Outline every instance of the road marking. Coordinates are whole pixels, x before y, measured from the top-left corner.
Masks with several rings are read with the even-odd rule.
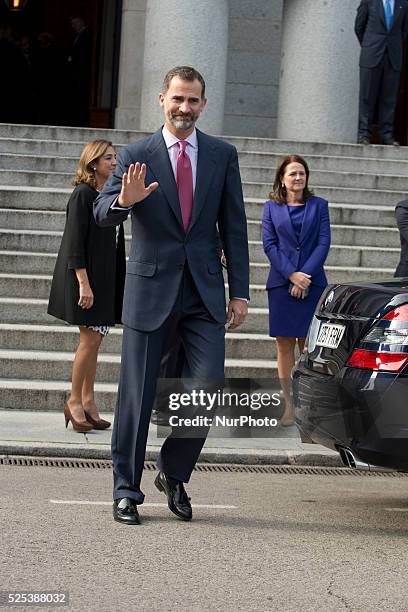
[[[50,503],[54,504],[69,505],[93,505],[108,506],[112,506],[112,502],[102,501],[80,500],[59,500],[49,499]],[[235,509],[238,507],[233,505],[201,504],[192,504],[193,508],[220,509]],[[168,507],[166,503],[157,503],[147,502],[142,504],[145,507]]]
[[[408,512],[408,508],[385,508],[386,511],[401,512]]]

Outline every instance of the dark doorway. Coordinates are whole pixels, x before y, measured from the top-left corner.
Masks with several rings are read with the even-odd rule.
[[[122,1],[114,0],[28,0],[25,9],[20,12],[10,12],[4,2],[0,0],[0,72],[4,86],[0,102],[0,122],[101,127],[113,127],[116,102]]]

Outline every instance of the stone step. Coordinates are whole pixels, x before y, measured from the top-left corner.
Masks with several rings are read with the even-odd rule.
[[[348,204],[330,204],[330,216],[332,227],[337,225],[352,229],[356,226],[378,229],[379,234],[385,228],[392,228],[392,231],[397,231],[395,218],[394,209],[387,206],[364,206]],[[12,228],[25,230],[32,229],[38,230],[45,227],[51,231],[62,231],[65,223],[65,211],[18,209],[0,207],[0,228]],[[246,209],[249,225],[249,239],[257,239],[261,237],[260,229],[264,200],[246,200]],[[126,233],[130,234],[130,219],[125,223]],[[366,225],[369,220],[369,226]]]
[[[73,352],[38,351],[6,350],[0,349],[0,379],[9,379],[70,381],[71,377],[73,356]],[[235,378],[268,378],[276,375],[276,362],[272,360],[252,359],[243,360],[235,359],[226,359],[225,364],[226,377]],[[120,355],[101,353],[98,357],[98,364],[96,378],[97,382],[116,383],[119,379]]]
[[[393,227],[358,226],[340,225],[335,225],[331,224],[331,239],[333,244],[356,245],[364,247],[368,246],[389,247],[397,248],[400,242],[398,229]]]
[[[15,232],[32,230],[39,231],[43,228],[47,228],[47,231],[60,232],[61,236],[64,228],[66,217],[65,211],[57,211],[18,209],[14,209],[0,208],[0,228],[8,229],[12,228]],[[256,220],[248,220],[248,234],[251,239],[260,239],[261,235],[261,228],[260,221]],[[126,236],[130,236],[131,232],[131,221],[130,216],[124,224]]]
[[[325,265],[325,269],[329,283],[336,284],[340,283],[361,282],[381,282],[393,276],[395,271],[395,265],[391,268],[340,266]],[[251,284],[264,286],[267,279],[270,267],[269,262],[263,263],[251,263],[250,268],[250,274]]]
[[[57,212],[66,210],[67,202],[72,189],[42,188],[7,186],[0,186],[0,209],[10,209],[44,211],[49,210]],[[378,205],[358,203],[347,203],[341,200],[332,200],[330,207],[331,222],[337,224],[352,224],[363,225],[367,223],[367,215],[369,211],[369,222],[370,226],[374,225],[395,227],[394,207],[397,202],[404,198],[400,197],[386,205]],[[245,197],[245,204],[248,220],[261,220],[265,201],[266,198]]]
[[[54,269],[56,257],[56,249],[60,242],[60,237],[53,235],[18,234],[0,229],[0,269],[7,273],[52,274]],[[363,246],[337,245],[332,244],[326,261],[328,266],[339,266],[388,268],[395,267],[399,260],[400,252],[399,246],[394,248]],[[257,241],[249,241],[250,264],[262,263],[268,261],[264,253],[262,243]],[[53,240],[56,244],[51,244],[52,252],[46,252],[47,242]],[[40,250],[23,250],[24,246],[37,248]]]
[[[25,170],[4,170],[0,169],[0,185],[35,187],[41,187],[45,188],[50,187],[60,187],[73,189],[72,185],[73,173],[68,172],[66,173],[57,172]]]
[[[0,184],[7,195],[0,194],[0,205],[12,208],[20,208],[15,204],[16,191],[24,191],[24,195],[19,196],[26,200],[27,192],[33,199],[31,208],[47,208],[51,197],[43,192],[50,189],[55,196],[53,208],[59,210],[65,209],[67,197],[63,197],[64,201],[62,203],[62,193],[70,193],[73,187],[69,189],[72,176],[69,174],[51,173],[0,171]],[[394,206],[400,201],[406,198],[406,192],[402,190],[405,182],[401,180],[401,185],[395,185],[396,189],[378,188],[363,188],[357,183],[349,182],[355,186],[341,187],[322,184],[313,186],[315,193],[331,202],[339,202],[361,204],[384,205]],[[247,181],[242,184],[245,199],[257,198],[267,200],[271,187],[271,183]],[[10,198],[9,204],[4,198]],[[42,206],[36,202],[43,202]],[[58,205],[56,200],[58,194]]]
[[[6,409],[36,411],[61,411],[61,426],[63,426],[63,407],[70,394],[70,382],[66,381],[34,380],[8,378],[0,378],[0,409]],[[116,383],[97,383],[95,385],[95,399],[101,413],[110,414],[114,412],[116,401],[117,387]]]
[[[272,152],[283,155],[290,154],[343,156],[350,157],[408,160],[408,153],[405,147],[397,147],[381,145],[369,145],[365,146],[346,143],[312,142],[249,137],[230,136],[224,135],[220,137],[236,146],[238,150],[251,151]],[[149,134],[147,132],[106,129],[68,127],[62,126],[43,126],[8,124],[0,124],[0,138],[30,141],[46,140],[68,142],[72,141],[83,144],[91,140],[98,138],[108,139],[117,144],[127,144],[138,140]]]
[[[64,427],[63,407],[70,394],[70,389],[71,385],[69,381],[38,380],[22,379],[0,378],[0,409],[22,410],[26,410],[34,412],[39,411],[56,411],[61,413],[61,427]],[[117,383],[111,383],[95,382],[95,399],[102,416],[107,416],[111,422],[113,419],[113,413],[115,408],[117,392]],[[268,378],[277,378],[277,372],[273,370],[271,375],[268,371]]]
[[[20,229],[9,224],[5,225],[1,224],[3,219],[0,214],[0,250],[17,250],[39,252],[57,252],[61,242],[62,234],[61,230],[48,229],[50,224],[47,220],[47,213],[39,218],[36,227],[47,227],[47,230],[27,229]],[[399,234],[397,228],[387,228],[340,225],[331,225],[332,244],[341,245],[375,246],[387,248],[399,249]],[[261,241],[261,221],[248,221],[248,241]],[[126,232],[125,237],[127,251],[129,251],[131,236]],[[130,230],[130,223],[127,222],[125,231]],[[20,215],[20,219],[14,217],[17,222],[26,218]],[[65,215],[57,221],[65,221]],[[52,216],[48,212],[48,217]]]
[[[316,188],[316,193],[329,187],[335,188],[339,187],[353,189],[366,189],[380,191],[388,190],[395,191],[406,191],[408,170],[408,163],[403,171],[403,175],[397,175],[393,173],[388,174],[370,173],[366,171],[359,173],[356,170],[352,171],[341,171],[338,169],[333,171],[321,170],[311,170],[309,184],[313,191],[315,185],[324,185],[325,187]],[[275,172],[274,168],[241,166],[241,177],[244,182],[260,183],[270,185],[269,191],[274,183]],[[5,172],[5,183],[8,183],[7,178],[10,175]],[[59,180],[59,175],[55,173],[55,180]]]
[[[0,347],[5,350],[38,351],[52,351],[56,346],[60,352],[72,352],[76,350],[79,336],[77,327],[65,325],[48,325],[0,324]],[[244,359],[276,359],[276,345],[274,340],[265,334],[245,334],[237,331],[226,333],[226,354],[227,358]],[[101,344],[100,353],[121,354],[122,329],[114,326]]]
[[[47,314],[48,299],[13,297],[0,297],[0,311],[2,314],[1,319],[2,323],[61,325],[62,322]],[[240,333],[248,333],[263,334],[268,333],[268,312],[267,308],[256,308],[250,305],[248,317],[240,329]]]
[[[52,155],[62,157],[71,156],[79,160],[80,155],[86,141],[81,142],[73,141],[34,139],[27,139],[0,137],[0,153],[25,155],[50,156]]]
[[[356,204],[344,203],[330,203],[329,208],[331,224],[346,225],[350,226],[359,225],[365,225],[383,227],[396,227],[394,206],[377,206]],[[246,198],[245,203],[247,218],[251,220],[256,220],[260,221],[262,219],[265,200],[260,198]]]
[[[315,184],[323,186],[315,189],[322,192],[328,187],[335,188],[339,187],[360,190],[365,189],[380,191],[404,191],[407,183],[407,178],[403,175],[368,173],[369,172],[359,173],[354,172],[317,170],[311,174],[310,183],[311,189]],[[20,167],[11,169],[0,169],[0,185],[5,185],[43,187],[69,187],[72,183],[75,167],[72,171],[66,168],[60,171],[23,169]],[[268,193],[272,188],[275,173],[273,168],[257,166],[241,166],[241,176],[244,183],[268,185]],[[408,162],[404,173],[408,173]],[[54,162],[56,158],[52,158]]]
[[[40,210],[65,211],[69,197],[73,188],[53,188],[49,187],[45,188],[36,187],[12,186],[6,186],[2,185],[0,188],[0,208]]]
[[[62,230],[47,230],[7,228],[0,226],[0,250],[32,251],[39,253],[56,253],[59,249],[62,237]],[[248,236],[250,240],[261,240],[261,227],[260,222],[250,222],[248,224]],[[131,237],[130,234],[125,234],[125,243],[127,251],[129,253]],[[126,225],[126,230],[130,229],[130,223]],[[45,223],[42,227],[50,227]],[[48,221],[45,216],[44,222]],[[41,223],[36,226],[41,227]]]
[[[397,254],[387,256],[388,267],[383,265],[382,253],[377,252],[376,257],[380,264],[375,267],[365,251],[357,247],[351,248],[349,253],[342,253],[343,259],[354,259],[359,258],[370,265],[365,266],[339,265],[334,255],[333,246],[329,257],[338,265],[325,265],[330,282],[345,282],[369,278],[384,277],[388,275],[392,276],[399,258]],[[55,258],[55,254],[7,251],[0,251],[0,268],[4,273],[49,275],[53,273]],[[250,263],[250,284],[265,284],[270,266],[265,256],[262,256],[262,261]],[[390,262],[395,261],[395,265]]]
[[[0,273],[0,297],[25,298],[44,299],[48,299],[50,292],[52,275]],[[267,307],[267,300],[264,285],[250,285],[251,305],[254,307]]]
[[[384,174],[396,175],[400,177],[408,174],[407,164],[408,162],[408,155],[403,159],[385,159],[381,157],[374,157],[339,156],[328,154],[319,155],[307,153],[306,160],[308,164],[311,175],[311,179],[315,182],[315,171],[350,172],[362,174],[367,173],[383,175]],[[277,166],[282,161],[283,153],[242,150],[239,154],[239,160],[241,169],[246,166],[265,168],[269,168],[272,172],[273,180]]]
[[[362,246],[342,245],[331,244],[330,250],[326,261],[328,266],[374,267],[381,268],[395,268],[400,258],[400,248]],[[262,242],[249,241],[250,263],[261,263],[267,259],[264,253]]]
[[[367,173],[371,175],[394,175],[399,178],[408,174],[408,156],[406,160],[347,157],[326,155],[322,156],[309,154],[307,158],[313,182],[317,182],[316,171],[330,171],[334,173],[356,173],[363,176]],[[80,150],[78,150],[78,155],[73,156],[41,155],[34,155],[6,152],[0,152],[0,168],[12,170],[22,170],[69,173],[72,177],[77,169]],[[273,182],[275,170],[282,159],[282,155],[274,152],[240,151],[239,156],[241,172],[244,176],[244,168],[249,167],[259,170],[261,177],[268,170],[267,181]]]
[[[119,143],[127,144],[133,142],[151,134],[152,133],[141,130],[121,130],[101,128],[90,128],[59,126],[47,126],[24,124],[8,124],[0,123],[0,137],[28,141],[34,140],[35,141],[44,140],[48,141],[75,142],[83,145],[88,142],[97,139],[104,139]]]
[[[348,187],[332,187],[313,184],[315,194],[331,202],[339,202],[351,204],[368,205],[377,205],[394,207],[400,201],[406,199],[407,195],[405,191],[381,189],[363,189],[358,186],[352,188]],[[243,182],[243,189],[245,200],[254,198],[266,200],[270,191],[270,184],[251,182]]]

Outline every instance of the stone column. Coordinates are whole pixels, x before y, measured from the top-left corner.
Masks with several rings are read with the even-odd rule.
[[[146,0],[123,0],[119,74],[117,107],[115,113],[115,129],[138,129],[140,121],[140,108],[142,73],[144,48]]]
[[[163,77],[169,69],[179,65],[193,66],[202,74],[206,82],[206,95],[208,103],[198,122],[198,126],[205,131],[215,134],[222,134],[223,127],[228,38],[228,0],[213,0],[186,2],[175,0],[147,0],[141,108],[140,129],[145,130],[155,130],[163,121],[163,112],[158,103],[158,95],[162,88]]]
[[[278,124],[278,138],[312,141],[343,142],[355,142],[357,137],[359,81],[359,46],[354,31],[354,21],[359,0],[284,0],[282,31],[281,71],[279,97]]]

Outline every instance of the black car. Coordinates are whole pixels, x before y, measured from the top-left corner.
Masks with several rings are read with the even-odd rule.
[[[315,312],[309,331],[306,348],[293,372],[293,385],[297,424],[303,441],[318,443],[338,451],[346,465],[363,469],[389,468],[408,472],[408,277],[375,282],[331,285],[324,292]]]

